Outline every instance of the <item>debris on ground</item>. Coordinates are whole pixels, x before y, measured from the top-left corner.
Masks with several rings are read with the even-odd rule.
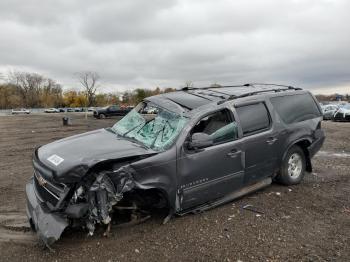
[[[315,261],[348,261],[350,256],[349,241],[349,226],[350,210],[349,195],[350,189],[349,162],[347,158],[333,157],[315,157],[312,161],[316,176],[308,173],[301,184],[291,187],[293,194],[288,194],[288,188],[275,184],[264,190],[256,193],[258,199],[243,198],[198,215],[177,217],[165,226],[160,226],[164,216],[154,217],[141,225],[127,227],[113,224],[109,238],[101,238],[97,235],[103,232],[103,224],[96,232],[95,237],[86,237],[85,232],[76,231],[67,231],[57,245],[57,252],[43,252],[41,247],[37,245],[37,236],[29,230],[29,224],[25,228],[9,226],[9,220],[19,222],[26,221],[24,185],[31,175],[31,160],[32,148],[43,141],[49,141],[86,131],[113,125],[118,120],[114,118],[100,120],[88,119],[89,128],[85,123],[85,119],[77,113],[76,124],[68,129],[62,128],[61,115],[50,115],[50,119],[43,121],[43,115],[4,117],[0,119],[0,148],[4,151],[0,156],[0,167],[7,172],[0,172],[0,235],[1,261],[43,261],[95,260],[104,261],[159,261],[170,260],[219,261],[242,262],[259,260],[268,261],[298,261],[302,260]],[[350,123],[323,122],[322,126],[326,129],[327,135],[324,150],[336,152],[350,148],[350,140],[348,136]],[[250,204],[265,212],[259,219],[254,212],[241,217],[244,204]],[[318,182],[320,188],[312,188],[312,184]],[[235,218],[228,222],[230,214],[235,214]],[[282,192],[282,197],[276,197],[275,192]],[[282,219],[283,214],[292,216]],[[224,232],[223,227],[229,230]],[[229,241],[226,234],[230,235]],[[140,252],[135,252],[136,247]],[[324,182],[318,178],[324,178]]]
[[[264,212],[259,210],[252,205],[248,204],[246,206],[245,204],[242,208],[246,210],[247,210],[260,214],[264,214]]]

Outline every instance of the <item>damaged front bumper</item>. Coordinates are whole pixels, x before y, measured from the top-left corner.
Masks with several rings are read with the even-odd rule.
[[[111,212],[113,212],[113,207],[122,200],[124,193],[132,190],[136,186],[129,172],[123,168],[121,168],[114,172],[100,172],[91,176],[93,182],[79,184],[70,188],[66,186],[62,192],[58,195],[50,190],[54,185],[50,182],[44,179],[44,183],[40,184],[41,177],[37,174],[26,184],[27,215],[32,228],[37,232],[39,238],[44,242],[46,246],[49,246],[59,239],[62,233],[67,226],[76,227],[81,226],[88,229],[90,235],[92,235],[97,224],[109,225],[111,221]],[[55,198],[45,199],[51,196]],[[114,178],[113,182],[110,176]]]
[[[40,202],[36,195],[35,191],[33,178],[32,177],[26,186],[26,196],[27,204],[26,208],[27,214],[28,219],[31,226],[37,233],[40,239],[44,242],[46,246],[49,246],[59,239],[61,235],[64,230],[69,224],[68,219],[58,213],[53,213],[49,211],[45,204]]]

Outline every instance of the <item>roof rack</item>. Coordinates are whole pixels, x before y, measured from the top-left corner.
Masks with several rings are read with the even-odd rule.
[[[250,84],[242,84],[240,85],[234,85],[220,86],[222,85],[216,86],[200,87],[185,87],[181,88],[182,91],[197,90],[202,89],[206,90],[204,89],[215,89],[219,88],[236,87],[247,87],[252,85]]]
[[[218,105],[230,100],[254,95],[267,92],[278,92],[292,90],[302,90],[301,88],[285,85],[280,84],[258,83],[245,83],[247,84],[236,85],[216,86],[202,87],[196,88],[198,87],[185,87],[180,90],[184,91],[197,90],[202,90],[211,89],[211,91],[222,94],[229,95],[229,97],[224,99],[217,102]],[[261,89],[256,91],[240,94],[242,95],[230,95],[223,92],[217,91],[217,90],[221,88],[238,87],[255,87],[258,86],[272,86],[277,87],[279,88]]]
[[[184,87],[180,89],[183,91],[193,90],[204,89],[215,89],[219,88],[236,87],[254,87],[258,85],[261,86],[268,86],[285,87],[291,89],[297,90],[301,90],[301,88],[285,85],[280,84],[258,83],[245,83],[247,84],[235,85],[227,85],[223,86],[219,85],[217,86],[199,87]]]
[[[229,98],[217,102],[218,105],[230,100],[246,97],[262,93],[269,92],[278,92],[292,90],[302,90],[302,88],[295,87],[291,86],[282,85],[272,84],[254,84],[257,85],[268,85],[273,86],[286,87],[284,88],[280,88],[276,89],[276,88],[271,89],[267,89],[251,92],[236,96],[237,95],[232,95],[228,97]]]

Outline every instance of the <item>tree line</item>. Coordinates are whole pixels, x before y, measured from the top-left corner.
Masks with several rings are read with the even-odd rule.
[[[61,85],[52,79],[36,73],[16,71],[10,73],[6,76],[0,73],[0,77],[3,81],[0,84],[0,109],[7,109],[23,107],[28,108],[68,107],[80,107],[103,106],[117,104],[122,106],[135,105],[146,97],[166,92],[170,92],[176,89],[170,88],[161,89],[158,87],[153,90],[140,88],[130,91],[110,93],[97,93],[97,89],[101,87],[99,82],[100,78],[98,72],[86,71],[79,72],[74,75],[81,84],[80,92],[73,88],[64,90]]]
[[[152,90],[148,89],[138,88],[132,91],[108,93],[97,93],[98,88],[100,88],[100,77],[97,72],[89,71],[82,71],[75,74],[75,77],[80,84],[80,92],[73,88],[64,90],[61,85],[52,79],[36,73],[18,71],[14,71],[6,75],[0,72],[0,80],[3,80],[0,84],[0,109],[7,109],[23,107],[28,108],[70,107],[84,107],[113,105],[117,104],[121,106],[136,105],[146,97],[163,93],[175,91],[175,88],[169,88],[161,89],[158,87]],[[317,95],[318,101],[335,101],[339,99],[339,95]],[[193,82],[187,80],[184,87],[193,87]],[[349,95],[345,95],[340,99],[349,101]],[[221,87],[216,82],[211,87]]]
[[[324,102],[339,101],[346,101],[350,102],[350,98],[349,94],[342,95],[336,94],[333,94],[329,95],[316,95],[316,97],[319,102]]]

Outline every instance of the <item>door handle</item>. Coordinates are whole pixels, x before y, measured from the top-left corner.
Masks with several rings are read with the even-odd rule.
[[[275,143],[278,139],[275,137],[270,137],[266,140],[267,144],[271,145]]]
[[[241,152],[241,151],[236,149],[232,149],[228,154],[227,152],[227,156],[232,157],[230,158],[234,158],[238,156]]]

